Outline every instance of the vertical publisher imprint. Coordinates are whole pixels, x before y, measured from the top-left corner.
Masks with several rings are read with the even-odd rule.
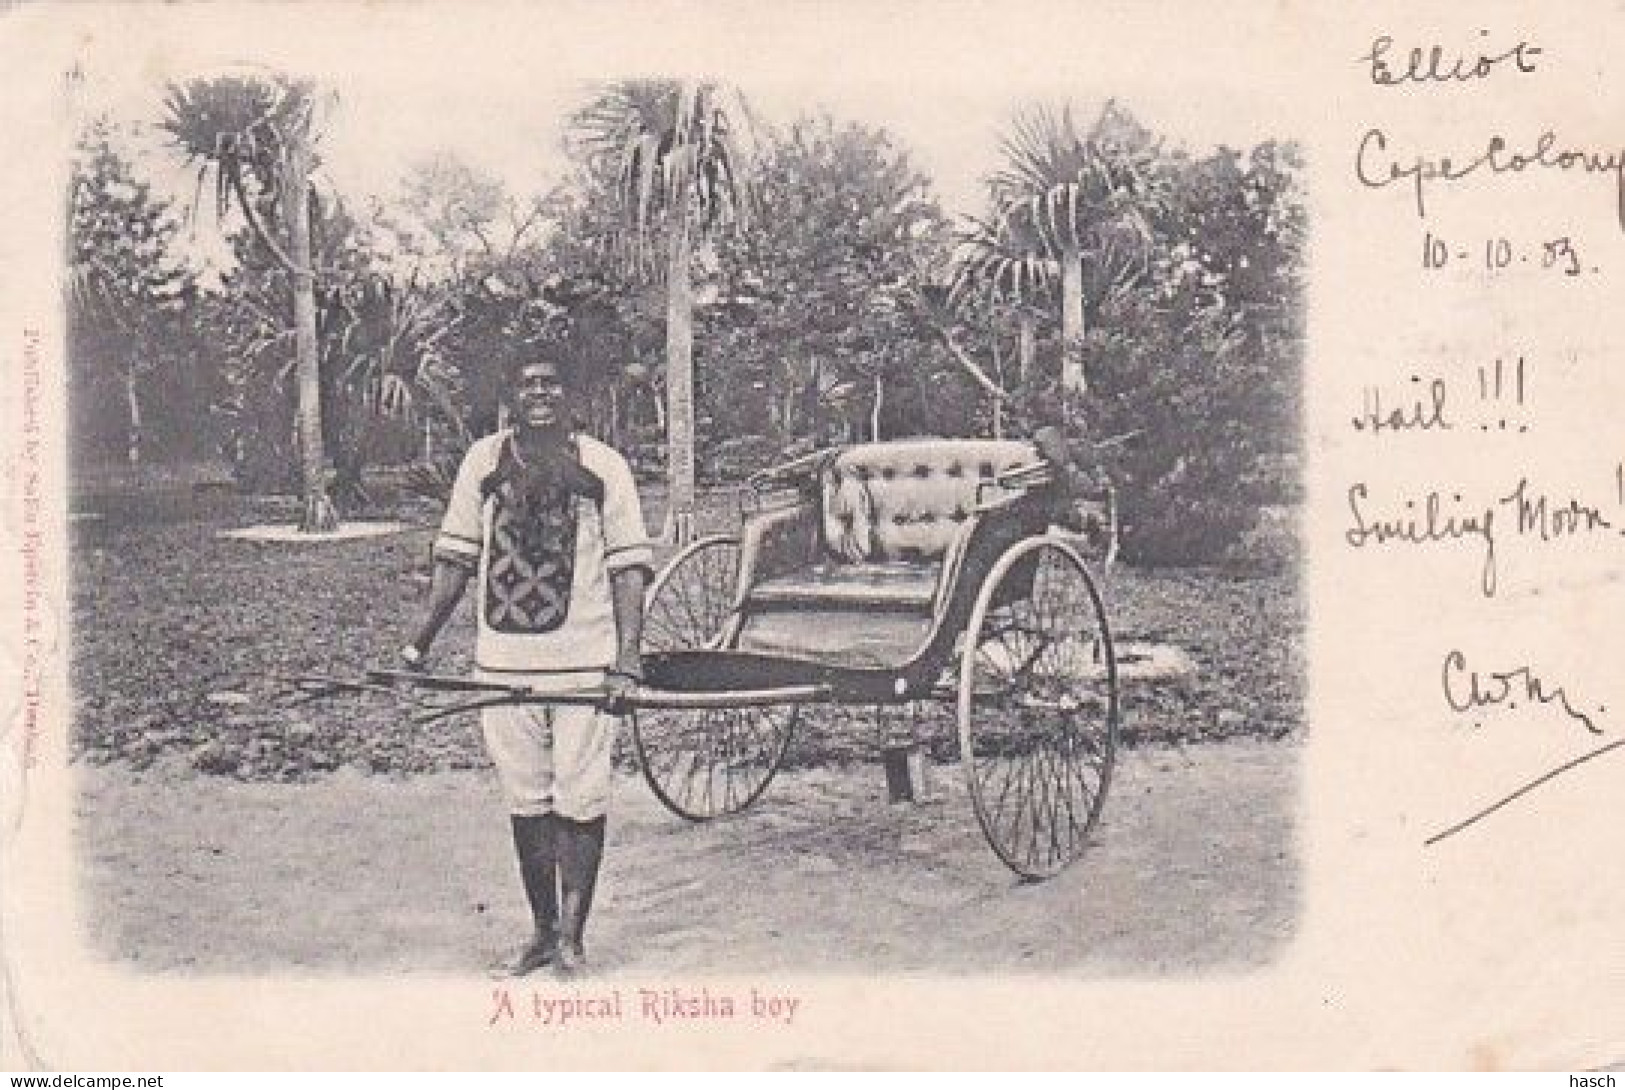
[[[41,604],[42,570],[41,393],[40,332],[32,327],[22,329],[22,411],[21,448],[18,469],[22,507],[21,518],[21,586],[23,729],[21,738],[23,767],[34,766],[40,717],[42,618]]]

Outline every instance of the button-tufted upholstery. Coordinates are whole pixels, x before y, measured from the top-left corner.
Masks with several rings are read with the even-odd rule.
[[[941,560],[958,532],[974,515],[980,498],[983,503],[999,494],[992,482],[997,475],[1038,461],[1033,445],[1021,441],[917,439],[857,445],[842,452],[824,468],[820,482],[823,540],[832,560],[850,563],[901,562],[921,563]]]
[[[732,635],[737,649],[866,667],[902,665],[931,645],[930,641],[964,620],[953,611],[966,610],[989,565],[1013,542],[1052,523],[1098,539],[1108,564],[1116,537],[1110,489],[1097,497],[1083,495],[1063,469],[1064,510],[1054,509],[1052,496],[1005,519],[982,520],[981,511],[1032,486],[1050,484],[1054,470],[1037,444],[1018,441],[916,439],[860,445],[811,455],[758,475],[764,485],[795,488],[799,498],[751,516],[743,528],[735,605],[737,623]]]
[[[994,478],[1013,469],[1034,465],[1040,459],[1032,444],[1014,441],[917,439],[856,445],[809,465],[805,503],[761,518],[746,530],[742,561],[744,593],[755,608],[816,608],[902,610],[929,615],[936,603],[945,559],[982,506],[1004,493]]]

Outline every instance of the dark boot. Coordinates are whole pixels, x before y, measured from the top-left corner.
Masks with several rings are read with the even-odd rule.
[[[568,973],[585,965],[584,931],[592,903],[602,858],[607,820],[602,817],[586,822],[578,822],[560,817],[558,821],[560,845],[561,910],[558,949],[558,966]]]
[[[554,962],[557,956],[559,932],[559,895],[560,819],[551,814],[539,816],[513,815],[511,819],[514,844],[519,863],[522,880],[534,923],[533,938],[510,968],[514,975],[523,975]]]

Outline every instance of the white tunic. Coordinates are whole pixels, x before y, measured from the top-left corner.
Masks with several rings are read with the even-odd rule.
[[[616,661],[617,639],[609,583],[611,572],[652,563],[652,553],[633,476],[622,455],[585,434],[574,437],[582,466],[599,478],[605,488],[602,504],[581,496],[560,497],[560,505],[523,524],[515,520],[508,489],[483,489],[513,431],[505,430],[474,442],[463,459],[434,550],[435,557],[478,566],[476,666],[482,673],[535,675],[606,669]]]

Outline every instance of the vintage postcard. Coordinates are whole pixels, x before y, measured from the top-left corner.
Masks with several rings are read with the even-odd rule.
[[[1,17],[0,334],[5,472],[0,977],[7,1070],[818,1068],[1596,1069],[1625,1061],[1625,71],[1621,4],[1046,3],[33,4]]]

